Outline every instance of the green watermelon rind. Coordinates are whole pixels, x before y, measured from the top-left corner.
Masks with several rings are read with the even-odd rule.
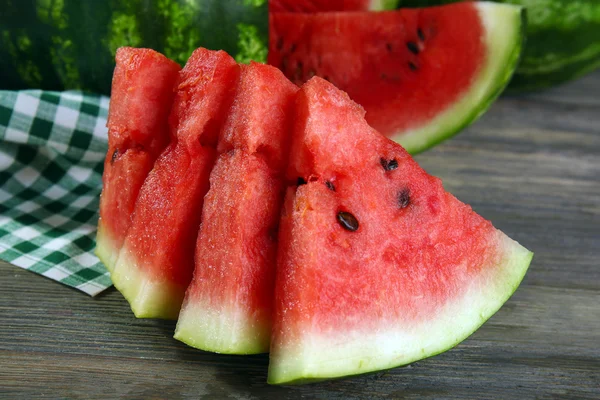
[[[392,10],[398,7],[399,0],[371,0],[368,9],[371,11],[379,11]]]
[[[403,327],[395,334],[391,326],[381,326],[379,332],[367,337],[360,333],[338,332],[344,343],[350,336],[354,341],[346,346],[336,346],[336,337],[314,337],[304,340],[311,344],[304,349],[294,349],[290,346],[278,351],[285,352],[285,359],[291,361],[287,364],[279,362],[277,354],[272,350],[269,366],[268,383],[289,385],[309,383],[384,370],[410,364],[416,361],[431,357],[453,348],[469,336],[501,308],[504,303],[510,298],[519,286],[527,271],[533,256],[531,252],[499,231],[497,231],[499,242],[503,252],[503,263],[491,267],[492,275],[479,274],[480,281],[474,280],[462,299],[438,313],[442,318],[422,322],[418,332],[413,334],[413,342],[408,345],[399,336]],[[481,270],[486,271],[488,266],[483,266]],[[386,343],[387,347],[380,344]]]
[[[100,219],[98,226],[95,253],[107,269],[114,285],[129,303],[134,315],[138,318],[146,318],[177,319],[182,301],[182,288],[175,288],[172,284],[152,281],[142,273],[137,265],[128,254],[126,250],[122,250],[117,245]]]
[[[193,304],[187,303],[181,310],[175,332],[174,338],[192,347],[203,350],[223,354],[247,355],[265,353],[269,351],[271,325],[267,326],[253,319],[249,318],[246,310],[237,310],[233,307],[228,310],[221,307],[215,308],[207,304]]]
[[[459,99],[425,125],[412,130],[400,132],[390,137],[400,144],[411,154],[416,154],[426,150],[455,135],[482,115],[503,91],[511,79],[519,63],[525,39],[526,24],[525,9],[519,6],[481,2],[475,5],[479,10],[486,33],[485,44],[489,52],[485,64],[473,79],[473,83]]]
[[[112,281],[114,285],[129,303],[132,311],[137,318],[151,318],[173,320],[177,320],[183,299],[184,289],[175,285],[167,280],[163,281],[153,279],[145,273],[125,246],[120,251],[116,264],[110,273]]]
[[[519,93],[527,91],[541,90],[579,78],[599,68],[600,68],[600,42],[597,48],[598,52],[589,58],[581,58],[577,61],[574,61],[562,67],[560,71],[550,70],[545,73],[543,68],[538,69],[532,68],[519,68],[513,77],[510,84],[507,89],[507,92],[514,93]],[[575,58],[570,59],[575,60]]]
[[[101,218],[98,223],[98,227],[96,239],[96,247],[94,252],[96,255],[105,266],[109,272],[112,272],[117,261],[118,256],[119,252],[119,247],[114,244],[112,239],[108,233],[106,228],[103,223]]]

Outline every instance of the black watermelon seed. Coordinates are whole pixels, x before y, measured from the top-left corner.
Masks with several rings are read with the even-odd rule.
[[[303,185],[307,183],[307,182],[304,178],[300,177],[298,177],[297,180],[297,186]]]
[[[384,170],[389,171],[394,170],[398,168],[398,164],[397,160],[393,159],[389,160],[389,161],[384,158],[380,158],[380,163],[384,169]]]
[[[283,56],[281,62],[281,70],[285,72],[287,70],[288,62],[288,56],[286,55],[287,56]]]
[[[335,191],[336,190],[335,187],[332,182],[328,181],[326,181],[325,184],[328,189],[332,191]]]
[[[292,44],[290,48],[290,53],[294,53],[296,49],[296,44]]]
[[[340,225],[345,229],[349,231],[355,231],[359,228],[359,224],[355,216],[348,212],[347,212],[342,211],[337,213],[337,219]]]
[[[387,50],[391,52],[392,50],[392,45],[391,43],[387,43],[386,46]]]
[[[381,72],[380,77],[382,80],[386,80],[387,79],[387,75],[384,73],[382,73]]]
[[[118,149],[115,149],[115,150],[112,155],[111,158],[111,164],[113,164],[117,158],[119,153]]]
[[[414,42],[410,41],[406,43],[407,47],[413,54],[418,55],[420,51],[418,45]]]
[[[418,68],[414,63],[410,62],[408,64],[410,69],[413,71],[419,70],[418,69]]]
[[[425,37],[423,32],[419,27],[417,30],[417,34],[420,40],[423,41],[425,40]]]
[[[410,203],[410,192],[408,188],[403,188],[398,194],[398,207],[402,209],[407,207]]]
[[[303,63],[299,61],[297,64],[295,74],[295,76],[297,80],[301,80],[303,75]]]
[[[276,46],[277,50],[281,50],[283,47],[283,38],[282,37],[278,38],[278,39],[276,43]]]

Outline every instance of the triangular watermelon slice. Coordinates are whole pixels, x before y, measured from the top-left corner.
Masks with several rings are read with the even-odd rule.
[[[116,52],[116,66],[113,77],[112,88],[112,98],[108,115],[108,123],[109,149],[104,163],[103,186],[100,204],[96,252],[109,271],[113,270],[132,218],[134,207],[141,187],[156,159],[169,143],[168,118],[173,100],[173,87],[181,66],[159,53],[149,49],[139,49],[123,47]]]
[[[274,320],[268,381],[275,384],[309,381],[364,373],[402,365],[443,352],[461,342],[497,311],[517,288],[533,255],[443,189],[441,181],[422,170],[402,147],[376,132],[364,121],[364,111],[333,85],[320,78],[313,78],[299,91],[288,179],[300,178],[307,183],[288,190],[280,225]]]
[[[173,319],[177,318],[186,289],[192,277],[194,248],[200,221],[203,199],[209,187],[208,179],[214,163],[219,132],[235,92],[240,67],[223,51],[216,52],[200,48],[193,53],[180,74],[170,119],[172,142],[161,155],[141,188],[133,219],[116,265],[111,274],[113,283],[129,302],[134,314],[141,318],[158,318]]]
[[[517,6],[484,2],[468,2],[437,7],[379,12],[327,12],[311,14],[283,13],[271,13],[268,63],[278,67],[295,83],[301,84],[316,75],[328,80],[347,93],[366,110],[366,119],[376,130],[400,143],[411,153],[420,152],[452,136],[485,112],[509,81],[518,63],[524,36],[524,9]]]
[[[219,151],[223,153],[218,159],[210,178],[210,189],[205,198],[201,226],[196,247],[194,278],[187,291],[176,329],[175,338],[200,349],[222,353],[249,354],[267,352],[269,348],[277,243],[277,227],[284,194],[284,175],[289,149],[291,120],[297,88],[274,67],[253,63],[248,66],[243,66],[237,93],[219,143]]]

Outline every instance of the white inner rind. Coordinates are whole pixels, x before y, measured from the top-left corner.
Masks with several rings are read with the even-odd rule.
[[[445,110],[432,119],[425,121],[425,125],[412,129],[400,131],[390,136],[394,140],[403,146],[410,153],[417,153],[452,135],[485,112],[490,104],[508,82],[517,65],[519,51],[522,45],[522,7],[506,4],[500,4],[485,2],[479,2],[475,5],[481,17],[485,34],[484,41],[487,52],[484,64],[473,78],[471,84],[461,96]]]
[[[117,261],[118,255],[120,250],[114,242],[110,236],[101,219],[100,219],[98,223],[98,227],[96,241],[96,246],[95,253],[105,266],[109,272],[112,272]]]
[[[270,321],[265,321],[258,316],[251,315],[246,309],[236,308],[234,304],[229,305],[221,304],[217,307],[198,301],[190,302],[186,300],[186,304],[181,310],[174,337],[179,340],[195,348],[218,353],[233,354],[255,354],[268,352],[270,341]]]
[[[114,285],[128,301],[133,312],[137,318],[146,318],[177,319],[183,299],[185,289],[168,281],[152,280],[140,267],[134,257],[125,246],[121,250],[118,260],[111,274],[111,279]]]
[[[473,277],[468,287],[463,288],[463,296],[445,304],[432,318],[399,327],[398,321],[373,321],[372,316],[364,315],[367,330],[336,331],[334,336],[326,336],[309,326],[295,327],[298,343],[275,343],[271,350],[268,381],[273,384],[324,379],[364,373],[400,366],[440,353],[455,346],[471,334],[498,310],[516,289],[524,276],[533,254],[498,230],[502,259],[501,265],[483,266],[480,273]]]

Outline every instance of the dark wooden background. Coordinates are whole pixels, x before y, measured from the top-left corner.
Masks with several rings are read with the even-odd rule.
[[[536,254],[526,278],[514,296],[483,327],[456,348],[438,356],[383,373],[299,387],[271,387],[265,384],[268,360],[266,355],[249,357],[217,355],[194,350],[172,339],[174,323],[150,320],[135,320],[122,296],[113,288],[94,298],[0,261],[0,398],[100,398],[153,399],[166,398],[249,399],[270,397],[278,399],[309,398],[351,399],[356,398],[498,398],[507,399],[600,398],[600,71],[575,82],[549,91],[523,96],[506,96],[500,99],[482,119],[457,137],[416,158],[428,171],[444,179],[446,188]]]

